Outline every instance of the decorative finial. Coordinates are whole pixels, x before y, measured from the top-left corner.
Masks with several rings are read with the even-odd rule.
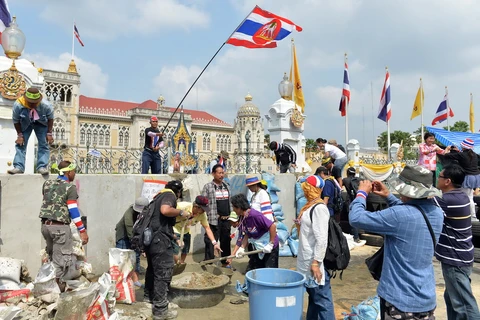
[[[247,102],[252,101],[253,98],[250,94],[249,92],[245,97],[245,101]]]
[[[67,71],[69,73],[73,73],[78,74],[77,70],[76,65],[73,59],[72,59],[69,65],[69,67]]]

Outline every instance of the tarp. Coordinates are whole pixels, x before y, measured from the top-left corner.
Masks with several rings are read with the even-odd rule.
[[[454,145],[461,149],[461,143],[464,139],[469,138],[474,141],[474,150],[477,154],[480,153],[480,133],[460,132],[454,132],[432,127],[426,127],[427,130],[435,135],[436,139],[445,146]]]

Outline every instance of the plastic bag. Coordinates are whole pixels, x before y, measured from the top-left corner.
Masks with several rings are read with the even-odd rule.
[[[298,254],[299,240],[295,240],[290,237],[287,241],[288,245],[290,248],[293,256],[296,257]]]
[[[33,298],[30,289],[21,289],[17,290],[0,290],[0,303],[4,303],[2,302],[8,303],[17,304],[20,302],[28,302],[32,300]],[[0,319],[2,319],[1,316]]]
[[[380,320],[381,317],[380,312],[380,300],[378,296],[374,296],[367,299],[363,301],[357,306],[351,306],[351,313],[347,314],[345,312],[341,314],[344,315],[344,320]]]
[[[55,278],[55,269],[52,262],[46,263],[41,266],[35,279],[34,283],[34,287],[32,291],[34,297],[38,297],[44,295],[52,293],[60,293],[60,288],[59,288]]]
[[[284,245],[279,248],[279,256],[282,257],[291,257],[292,255],[292,253],[290,247],[288,245]]]
[[[70,224],[71,234],[72,232],[73,250],[73,254],[77,256],[79,258],[85,258],[85,252],[83,247],[81,238],[77,228],[73,220]]]
[[[108,320],[112,312],[109,310],[107,301],[106,301],[112,282],[110,274],[105,273],[98,279],[98,283],[100,286],[97,296],[93,304],[89,309],[87,313],[87,320]]]
[[[277,222],[276,225],[277,230],[283,230],[288,231],[288,230],[287,226],[283,223],[281,222]]]
[[[110,267],[109,272],[114,283],[116,283],[116,288],[119,294],[116,300],[119,303],[131,304],[135,301],[134,284],[131,275],[134,269],[136,256],[134,251],[126,249],[110,248],[109,253],[109,259]]]
[[[289,236],[290,236],[287,230],[279,229],[277,229],[277,235],[279,239],[280,243],[285,244]]]
[[[16,290],[20,289],[19,285],[20,281],[22,261],[20,260],[7,257],[0,257],[0,290]]]
[[[61,293],[57,303],[57,311],[54,319],[85,319],[89,308],[93,303],[101,286],[97,283],[93,283],[87,288],[76,291],[72,291]]]

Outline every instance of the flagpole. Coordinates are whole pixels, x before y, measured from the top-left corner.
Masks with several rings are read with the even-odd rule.
[[[224,41],[220,47],[215,53],[202,70],[190,87],[181,100],[169,119],[167,123],[164,127],[162,131],[162,133],[166,130],[169,124],[188,95],[199,79],[217,55],[225,45],[226,43],[231,37],[246,20],[257,6],[255,6],[255,8],[250,11],[245,17],[242,21],[235,29],[228,38]],[[157,142],[156,146],[157,146],[159,142]]]
[[[373,81],[371,81],[371,96],[372,114],[372,140],[373,144],[372,147],[375,147],[375,125],[374,127],[375,119],[374,105],[373,90]]]
[[[472,108],[473,106],[473,95],[474,94],[470,93],[470,130],[473,134],[474,132],[474,108]]]
[[[387,159],[391,159],[390,156],[390,147],[391,143],[390,130],[390,119],[388,119],[388,107],[387,109],[387,115],[386,113],[387,121],[387,141],[388,145],[387,152]],[[388,73],[388,67],[385,67],[386,73]],[[386,95],[386,92],[385,93]],[[390,102],[391,104],[391,101]]]
[[[292,36],[291,43],[291,64],[289,81],[291,82],[294,87],[295,85],[295,80],[294,78],[295,76],[293,68],[294,68],[294,39]],[[296,109],[295,96],[295,89],[294,91],[293,89],[291,98],[294,103]]]
[[[72,60],[74,60],[74,47],[75,39],[74,30],[73,28],[71,29],[72,35]],[[74,22],[74,27],[75,25],[75,20]]]
[[[349,145],[348,144],[349,139],[348,138],[348,108],[349,102],[347,97],[345,96],[345,135],[346,140],[345,141],[345,146]],[[344,60],[344,69],[346,65],[347,65],[348,61],[347,53],[345,53]],[[342,90],[342,96],[343,94],[343,88]]]
[[[450,131],[449,122],[449,115],[450,109],[449,104],[448,93],[448,89],[446,85],[445,87],[446,104],[447,120],[447,131]]]
[[[420,91],[421,97],[421,117],[421,136],[423,140],[424,134],[424,96],[423,85],[422,78],[420,78],[420,87],[421,93]]]

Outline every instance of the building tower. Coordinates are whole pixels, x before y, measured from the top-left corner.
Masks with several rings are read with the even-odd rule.
[[[234,140],[233,144],[234,148],[234,157],[232,165],[233,171],[237,173],[253,173],[260,172],[260,163],[264,150],[264,133],[263,124],[259,110],[252,102],[252,96],[248,93],[245,97],[245,104],[240,107],[237,113],[237,116],[234,122]]]

